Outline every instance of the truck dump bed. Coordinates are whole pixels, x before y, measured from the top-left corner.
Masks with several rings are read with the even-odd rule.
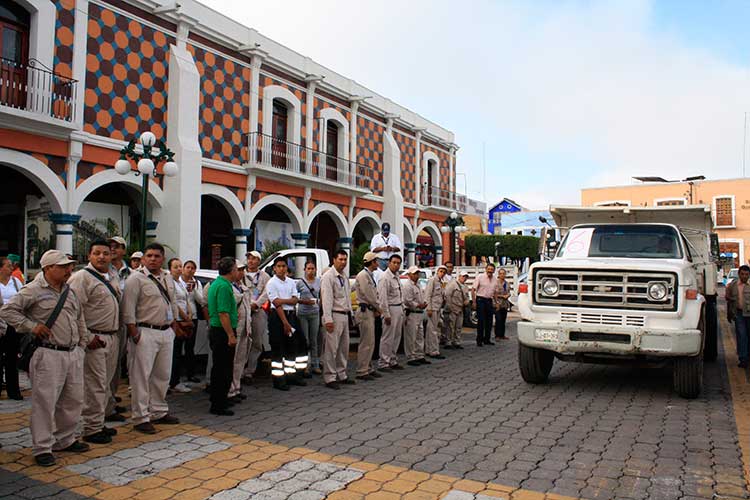
[[[684,206],[642,207],[613,206],[609,207],[592,207],[550,206],[550,212],[559,227],[567,228],[580,224],[603,224],[610,223],[614,224],[631,223],[655,223],[672,224],[682,229],[691,229],[711,233],[713,226],[710,207],[705,205],[688,205]]]

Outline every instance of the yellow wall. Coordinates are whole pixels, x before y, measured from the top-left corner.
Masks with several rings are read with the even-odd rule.
[[[740,249],[736,264],[746,264],[750,255],[750,179],[742,178],[738,179],[695,181],[691,187],[687,182],[667,183],[646,183],[623,186],[581,189],[581,202],[583,206],[592,206],[605,202],[624,202],[634,206],[657,206],[657,200],[668,198],[676,198],[685,199],[686,203],[709,205],[715,213],[714,197],[734,196],[734,228],[717,228],[716,231],[719,235],[720,242],[737,242]]]

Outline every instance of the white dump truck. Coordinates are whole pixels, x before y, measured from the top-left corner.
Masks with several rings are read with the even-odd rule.
[[[718,326],[716,303],[718,240],[714,233],[710,208],[705,206],[633,207],[553,207],[549,210],[564,234],[561,244],[545,247],[546,236],[542,233],[542,252],[547,258],[531,266],[527,284],[520,287],[518,305],[522,320],[518,322],[519,366],[522,377],[528,383],[545,383],[555,360],[602,363],[672,362],[674,390],[683,397],[694,398],[702,392],[703,362],[716,359]]]

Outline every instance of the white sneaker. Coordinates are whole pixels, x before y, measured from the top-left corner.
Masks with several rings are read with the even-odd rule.
[[[191,391],[192,390],[183,383],[180,383],[174,387],[173,391],[180,393],[190,393]]]

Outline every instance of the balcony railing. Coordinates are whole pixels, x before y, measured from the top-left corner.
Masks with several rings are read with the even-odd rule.
[[[453,210],[464,213],[467,207],[467,200],[465,195],[461,195],[452,191],[440,188],[439,186],[424,186],[422,190],[421,205],[436,207]]]
[[[258,133],[249,133],[248,138],[248,158],[251,163],[266,168],[272,168],[292,174],[298,174],[317,181],[323,181],[358,189],[373,191],[375,183],[373,169],[353,161],[326,154],[319,151],[290,142],[277,139],[269,135]]]
[[[18,109],[70,122],[73,118],[74,105],[77,98],[77,81],[57,74],[45,67],[38,61],[31,59],[26,64],[13,61],[8,59],[0,58],[0,105]]]

